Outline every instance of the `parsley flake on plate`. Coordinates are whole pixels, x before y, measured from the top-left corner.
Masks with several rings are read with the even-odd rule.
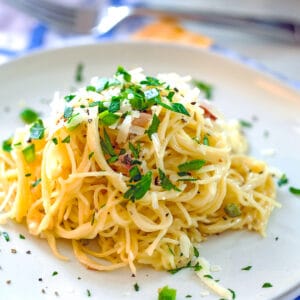
[[[75,81],[79,83],[83,81],[83,73],[84,67],[83,63],[79,63],[76,67],[75,76]]]
[[[286,175],[287,174],[283,174],[280,178],[277,183],[280,188],[282,186],[288,184],[288,179]]]
[[[252,269],[252,266],[246,266],[248,267],[241,268],[241,270],[248,271]]]
[[[164,287],[159,290],[158,300],[176,300],[176,289],[168,288],[170,287],[166,286]]]
[[[134,289],[137,293],[140,289],[140,288],[138,284],[139,283],[135,283],[134,285]]]
[[[247,128],[251,128],[252,127],[252,123],[251,123],[248,121],[244,120],[240,120],[239,122],[241,126]]]
[[[9,234],[7,232],[3,231],[1,234],[4,238],[6,242],[9,242],[10,240]]]
[[[291,186],[292,187],[289,187],[290,194],[291,193],[295,195],[300,195],[300,188],[296,188]]]
[[[270,288],[274,286],[270,283],[268,282],[265,282],[262,286],[262,288]]]

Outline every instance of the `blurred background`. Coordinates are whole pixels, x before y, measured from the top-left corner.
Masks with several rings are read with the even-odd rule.
[[[129,0],[125,1],[117,0],[0,0],[0,64],[36,49],[56,47],[75,44],[113,40],[145,39],[149,40],[156,39],[178,43],[187,43],[202,47],[239,61],[276,77],[294,87],[300,89],[300,0],[255,0],[249,1],[227,0],[191,0],[187,1],[177,0]]]

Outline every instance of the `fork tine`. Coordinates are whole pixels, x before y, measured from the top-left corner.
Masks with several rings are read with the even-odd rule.
[[[89,32],[96,23],[98,15],[97,11],[91,7],[86,7],[80,10],[75,8],[64,5],[57,4],[44,1],[36,0],[6,0],[10,4],[34,16],[44,22],[61,31],[81,33],[81,34]]]
[[[24,1],[24,0],[22,1],[29,4],[32,4],[33,6],[37,6],[46,10],[50,12],[52,12],[59,15],[62,15],[63,17],[72,18],[76,17],[77,13],[77,10],[73,7],[62,4],[59,4],[59,5],[54,2],[52,3],[53,2],[50,3],[44,0],[40,1],[41,0],[28,0]]]

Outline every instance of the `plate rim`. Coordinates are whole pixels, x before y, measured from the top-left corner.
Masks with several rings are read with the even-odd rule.
[[[180,49],[192,51],[198,55],[204,54],[212,58],[216,57],[228,65],[238,66],[243,71],[251,75],[256,75],[290,92],[296,96],[300,97],[300,91],[290,86],[273,75],[254,68],[240,61],[235,60],[219,53],[214,52],[208,48],[201,48],[197,46],[186,45],[167,42],[161,42],[129,41],[102,41],[100,42],[92,42],[85,44],[80,44],[61,46],[46,48],[41,48],[30,52],[16,58],[11,59],[0,65],[0,73],[8,68],[12,68],[15,65],[31,59],[40,59],[44,56],[46,56],[50,53],[53,53],[59,56],[59,53],[63,53],[65,51],[74,51],[86,49],[90,47],[100,48],[103,47],[121,46],[142,47],[148,46],[149,47],[160,47],[163,49],[172,49],[172,51],[176,51],[176,49]],[[287,296],[300,288],[300,280],[299,283],[280,294],[275,297],[276,300],[283,296]]]
[[[122,40],[107,40],[98,42],[92,41],[84,44],[79,42],[79,43],[64,45],[57,45],[53,47],[35,49],[29,52],[25,52],[23,55],[12,58],[0,65],[0,73],[4,69],[27,60],[34,59],[53,53],[57,53],[67,51],[75,51],[78,49],[82,49],[92,47],[113,47],[118,46],[143,47],[145,46],[152,47],[171,48],[173,51],[177,49],[196,52],[220,59],[225,63],[239,68],[246,72],[259,76],[272,83],[299,97],[300,97],[300,90],[298,90],[293,86],[289,85],[286,81],[281,80],[274,74],[260,70],[251,65],[246,64],[241,61],[232,58],[215,51],[209,47],[206,48],[195,45],[181,44],[174,42],[155,41],[133,40],[126,41]]]

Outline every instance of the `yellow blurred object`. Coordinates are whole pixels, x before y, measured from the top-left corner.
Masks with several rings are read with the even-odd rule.
[[[198,34],[194,33],[183,28],[176,20],[168,18],[169,19],[162,19],[156,22],[147,25],[142,28],[136,32],[133,36],[134,39],[152,40],[163,41],[176,42],[186,44],[196,45],[205,48],[209,47],[213,41],[208,37]]]

